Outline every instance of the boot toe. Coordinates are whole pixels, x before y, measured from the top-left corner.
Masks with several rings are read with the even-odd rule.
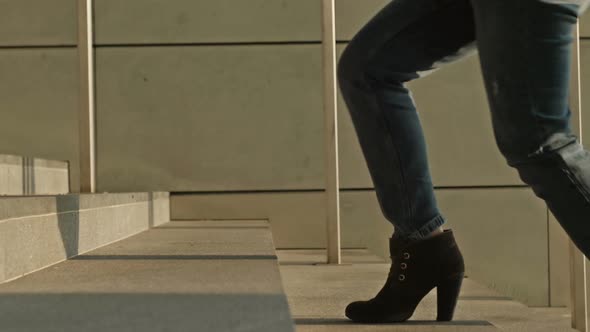
[[[355,322],[363,322],[372,321],[371,313],[368,307],[369,306],[367,301],[357,301],[351,303],[346,307],[345,314],[349,319]]]
[[[345,311],[346,318],[347,317],[352,320],[355,321],[358,319],[359,315],[360,311],[361,312],[365,302],[361,301],[351,302],[346,308]]]
[[[350,303],[346,308],[345,313],[346,317],[347,317],[354,322],[358,323],[369,324],[394,323],[407,321],[413,314],[413,310],[403,311],[398,308],[393,304],[380,303],[376,303],[374,299],[367,301],[358,301]]]

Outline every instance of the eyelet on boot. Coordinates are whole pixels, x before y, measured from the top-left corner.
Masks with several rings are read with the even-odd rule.
[[[406,252],[406,253],[403,254],[404,259],[406,259],[406,260],[410,259],[410,254]]]
[[[407,264],[405,263],[401,263],[401,269],[404,270],[407,268]]]
[[[402,281],[404,281],[406,278],[404,274],[400,274],[399,276],[399,280]]]

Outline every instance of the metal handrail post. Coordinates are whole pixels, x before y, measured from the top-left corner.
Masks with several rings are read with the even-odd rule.
[[[583,332],[590,332],[589,323],[588,296],[589,296],[587,283],[588,279],[588,272],[587,270],[588,262],[584,255],[580,252],[574,244],[570,240],[569,244],[570,262],[570,286],[571,290],[570,305],[572,316],[572,327]],[[582,125],[581,79],[580,56],[580,39],[579,22],[574,32],[573,55],[571,80],[570,87],[570,107],[572,110],[573,122],[578,125],[575,128],[582,142]]]
[[[80,167],[79,184],[79,193],[94,193],[96,189],[96,130],[95,111],[94,78],[93,25],[93,0],[78,0],[78,41],[79,75],[80,90],[79,99],[79,163]]]
[[[338,148],[337,103],[336,62],[335,8],[335,0],[322,0],[322,15],[323,19],[322,26],[323,72],[323,100],[325,120],[324,128],[326,201],[327,233],[327,258],[328,264],[341,264],[340,211]]]

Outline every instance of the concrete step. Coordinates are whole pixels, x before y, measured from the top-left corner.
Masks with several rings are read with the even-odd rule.
[[[15,196],[26,195],[52,195],[65,194],[70,191],[69,184],[69,163],[66,161],[60,161],[48,160],[37,158],[0,154],[0,195],[11,195]]]
[[[364,250],[343,250],[343,265],[338,266],[325,265],[325,250],[279,250],[277,252],[281,266],[281,273],[285,289],[298,332],[314,331],[337,332],[355,331],[424,332],[436,331],[445,332],[476,332],[499,331],[544,332],[575,332],[570,326],[571,316],[567,308],[530,308],[483,286],[474,280],[465,278],[457,307],[454,321],[442,323],[436,322],[436,291],[434,290],[423,299],[410,321],[399,324],[383,324],[377,325],[353,323],[345,317],[344,312],[346,305],[353,301],[370,299],[381,289],[389,271],[390,263],[375,263],[379,258]]]
[[[161,331],[269,331],[278,332],[295,330],[283,289],[269,225],[266,221],[212,221],[208,222],[171,222],[11,282],[0,285],[0,330],[4,332],[29,331],[57,332],[134,331],[150,332]]]
[[[17,278],[83,253],[138,233],[152,227],[169,221],[169,193],[122,193],[120,194],[75,194],[52,196],[10,197],[0,197],[0,283]]]

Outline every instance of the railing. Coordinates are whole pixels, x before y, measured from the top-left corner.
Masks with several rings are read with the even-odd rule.
[[[322,28],[323,34],[322,38],[323,44],[323,71],[325,127],[324,132],[325,149],[326,205],[327,227],[327,260],[328,264],[341,264],[340,217],[340,208],[338,148],[337,103],[336,64],[336,45],[335,22],[335,0],[322,0],[323,16]]]
[[[94,193],[96,189],[96,132],[95,109],[94,68],[93,35],[93,0],[78,0],[78,45],[80,90],[79,101],[79,130],[80,186],[78,189],[80,193]]]
[[[590,319],[589,300],[590,294],[587,283],[590,277],[588,269],[588,261],[582,253],[576,248],[572,241],[569,242],[570,260],[570,281],[571,289],[570,306],[572,314],[572,327],[584,332],[590,332]],[[582,131],[582,112],[581,91],[580,44],[580,30],[578,24],[574,37],[572,71],[570,87],[570,104],[574,121],[578,123],[577,132],[581,141],[583,140]]]
[[[327,260],[329,264],[341,264],[340,235],[340,208],[338,154],[338,147],[336,65],[335,10],[335,0],[321,0],[323,12],[323,59],[325,130],[325,167],[327,231],[328,237]],[[95,102],[93,36],[93,0],[78,0],[78,46],[80,82],[79,134],[80,176],[78,189],[80,193],[94,193],[96,189],[96,125]]]

